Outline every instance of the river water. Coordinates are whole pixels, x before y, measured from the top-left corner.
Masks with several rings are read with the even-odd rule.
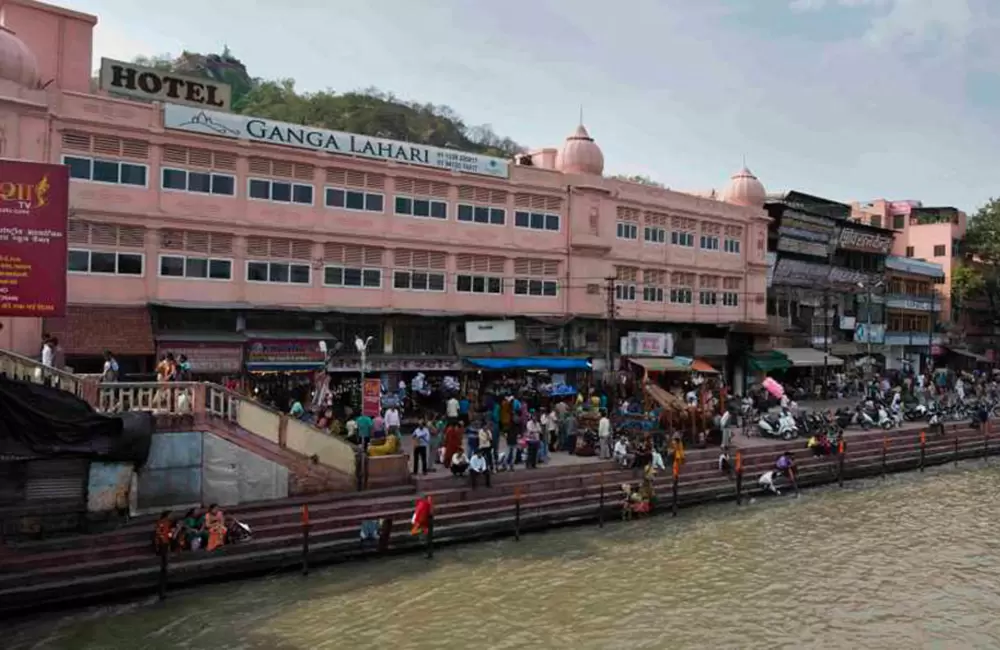
[[[512,540],[439,549],[433,560],[411,556],[317,569],[307,578],[291,574],[177,592],[163,604],[152,601],[107,607],[22,623],[5,633],[5,648],[272,650],[383,648],[423,650],[478,647],[500,649],[727,648],[1000,648],[1000,504],[1000,468],[983,467],[981,460],[966,465],[802,492],[800,497],[765,498],[742,508],[730,503],[683,510],[675,520],[667,516],[524,536],[519,543]]]

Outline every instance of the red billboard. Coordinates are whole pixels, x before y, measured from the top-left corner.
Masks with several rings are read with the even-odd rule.
[[[57,317],[65,315],[67,292],[67,233],[69,190],[69,169],[63,165],[0,159],[0,317]]]

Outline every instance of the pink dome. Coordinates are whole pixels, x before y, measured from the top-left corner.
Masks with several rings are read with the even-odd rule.
[[[33,52],[10,30],[0,25],[0,79],[13,81],[23,86],[33,89],[38,88],[40,79],[37,60]]]
[[[748,207],[763,207],[766,200],[766,191],[763,185],[745,165],[740,171],[731,177],[730,181],[721,193],[720,200],[733,204]]]
[[[584,126],[580,123],[573,135],[567,137],[556,159],[556,169],[566,173],[575,173],[595,175],[599,176],[603,174],[604,159],[602,151],[590,136]]]

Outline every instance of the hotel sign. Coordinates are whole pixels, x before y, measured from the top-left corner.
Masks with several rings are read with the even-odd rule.
[[[182,75],[106,58],[102,58],[99,80],[99,89],[115,94],[143,100],[155,100],[198,107],[205,107],[223,110],[230,110],[232,91],[230,85],[201,77]]]
[[[789,252],[825,258],[829,256],[828,244],[783,237],[778,240],[777,246],[778,250],[784,252]]]
[[[164,128],[260,143],[281,145],[331,154],[348,155],[501,178],[508,178],[508,161],[498,158],[413,143],[397,141],[282,122],[250,116],[219,112],[167,103],[164,107]]]
[[[845,227],[842,231],[840,236],[839,247],[843,249],[887,255],[891,250],[893,243],[893,239],[890,235],[878,233],[870,233]]]
[[[831,267],[827,265],[815,264],[798,260],[788,259],[779,259],[775,268],[773,283],[780,285],[789,285],[809,287],[823,287],[827,282]]]

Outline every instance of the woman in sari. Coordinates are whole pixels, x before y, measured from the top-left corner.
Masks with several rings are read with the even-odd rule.
[[[174,533],[174,525],[170,517],[170,510],[162,512],[155,525],[154,534],[154,549],[157,555],[161,555],[168,552],[172,542]]]
[[[444,441],[445,449],[444,458],[446,466],[450,468],[453,456],[457,452],[462,448],[464,430],[457,424],[449,424],[445,430]]]
[[[225,518],[223,513],[216,504],[211,504],[205,515],[204,525],[208,535],[207,550],[212,551],[225,544],[226,531]]]

